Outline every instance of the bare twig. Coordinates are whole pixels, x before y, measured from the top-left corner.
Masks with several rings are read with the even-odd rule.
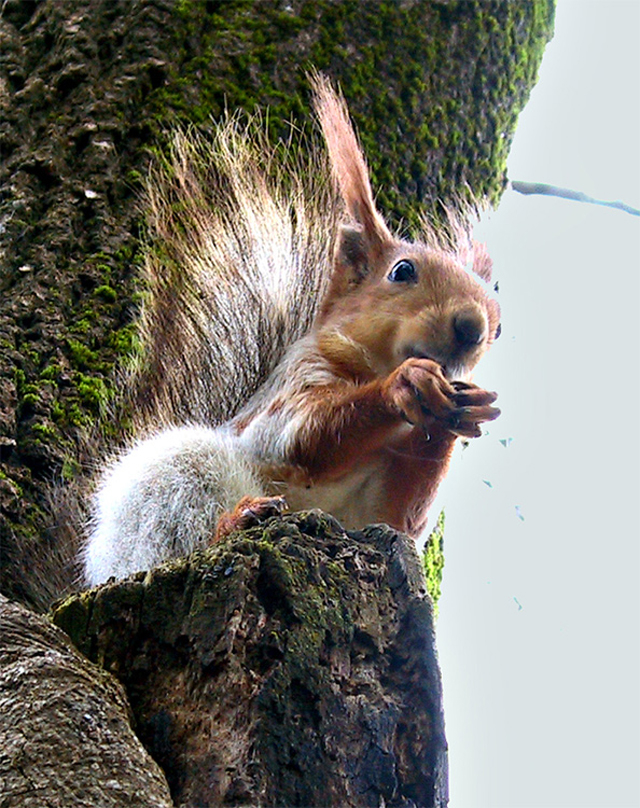
[[[621,210],[636,216],[640,216],[640,210],[632,207],[620,201],[604,201],[593,198],[583,193],[542,183],[534,183],[518,181],[509,181],[513,190],[526,195],[531,195],[535,194],[552,196],[593,204],[610,207]]]

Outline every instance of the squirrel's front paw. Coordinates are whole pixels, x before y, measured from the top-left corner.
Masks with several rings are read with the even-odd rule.
[[[491,406],[498,396],[474,385],[461,382],[448,382],[439,364],[426,358],[409,358],[387,380],[386,395],[409,423],[427,428],[437,422],[451,432],[462,437],[477,437],[482,433],[479,424],[499,417],[500,410]]]
[[[415,425],[421,424],[425,425],[434,419],[445,420],[452,414],[455,408],[454,398],[456,391],[446,378],[440,366],[434,361],[424,358],[408,358],[389,377],[386,382],[386,394],[392,405],[399,410],[408,422]]]
[[[282,496],[270,497],[257,497],[245,496],[238,502],[233,511],[222,513],[218,521],[213,541],[217,542],[234,531],[246,529],[260,523],[272,516],[280,516],[286,507],[286,501]]]

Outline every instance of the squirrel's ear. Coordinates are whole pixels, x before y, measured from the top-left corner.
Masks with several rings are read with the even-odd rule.
[[[390,241],[392,237],[383,219],[375,207],[366,162],[349,119],[348,111],[344,99],[335,91],[326,77],[314,72],[310,77],[314,94],[314,107],[321,126],[329,154],[332,171],[348,211],[355,224],[360,227],[368,250],[375,250]]]
[[[340,277],[345,287],[359,284],[367,276],[369,269],[368,251],[366,241],[361,229],[344,224],[340,229],[336,249],[334,274]]]
[[[320,315],[324,316],[331,310],[335,302],[344,300],[350,290],[358,286],[369,274],[371,265],[369,253],[362,229],[348,225],[343,225],[340,229],[336,245],[332,272],[329,289],[323,300]]]

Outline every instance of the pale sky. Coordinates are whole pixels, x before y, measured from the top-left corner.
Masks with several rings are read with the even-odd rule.
[[[503,335],[476,371],[475,382],[498,391],[502,415],[486,435],[458,456],[441,500],[446,505],[445,568],[437,638],[444,682],[452,808],[639,808],[640,798],[640,218],[609,209],[542,197],[526,197],[510,192],[480,235],[493,254],[503,313]],[[640,207],[640,2],[634,0],[558,0],[555,38],[547,49],[537,85],[521,118],[509,163],[510,178],[550,183]]]

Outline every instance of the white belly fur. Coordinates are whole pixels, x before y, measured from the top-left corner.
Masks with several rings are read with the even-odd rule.
[[[371,463],[351,472],[338,480],[310,486],[287,486],[283,493],[291,511],[318,508],[334,516],[346,529],[358,529],[372,523],[383,521],[384,502],[383,479],[378,463]]]

